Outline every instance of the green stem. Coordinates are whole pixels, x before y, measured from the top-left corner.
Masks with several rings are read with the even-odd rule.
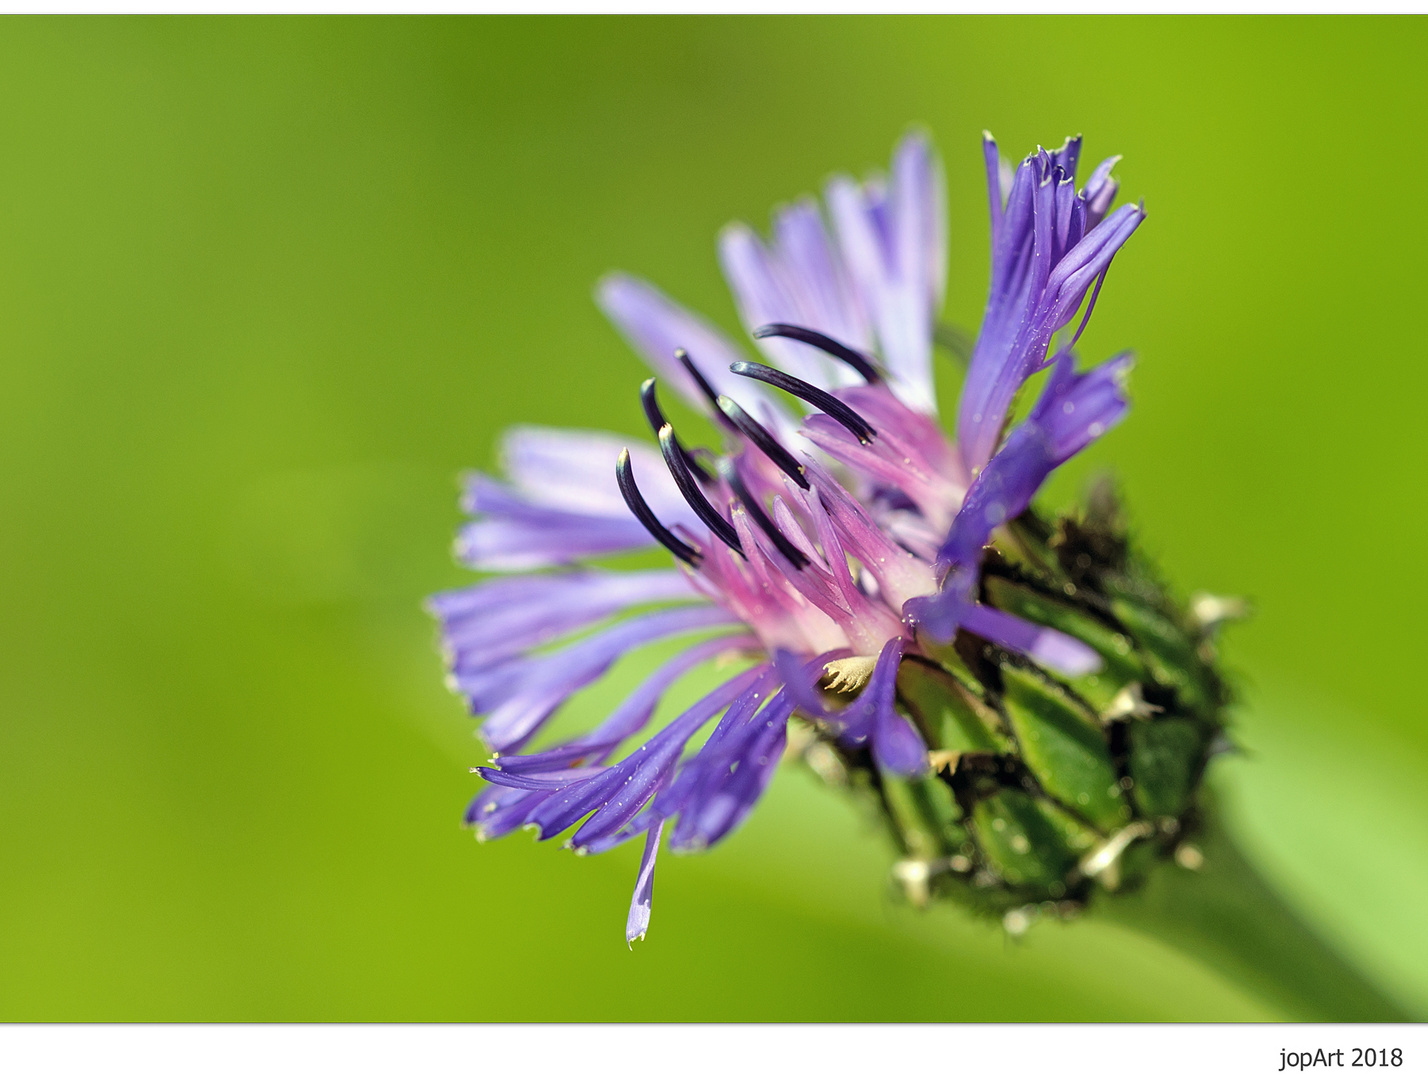
[[[1103,898],[1095,907],[1096,914],[1157,939],[1181,951],[1283,1009],[1292,1019],[1331,1022],[1368,1021],[1407,1021],[1417,1019],[1375,985],[1313,930],[1256,871],[1213,815],[1196,841],[1204,855],[1203,865],[1195,872],[1169,862],[1158,868],[1144,887],[1128,895]]]

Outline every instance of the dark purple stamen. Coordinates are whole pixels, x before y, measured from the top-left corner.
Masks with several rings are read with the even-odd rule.
[[[779,388],[819,409],[840,423],[864,444],[869,443],[876,434],[876,430],[856,411],[829,393],[802,380],[762,364],[740,361],[730,365],[730,370],[735,374],[756,379]]]
[[[808,490],[810,486],[804,475],[804,470],[791,453],[779,444],[772,434],[744,411],[738,404],[728,397],[722,395],[717,398],[716,404],[721,412],[737,430],[752,442],[801,488]]]
[[[680,454],[672,426],[666,423],[658,433],[661,450],[668,468],[685,500],[712,532],[729,547],[740,554],[744,554],[736,530],[714,507],[703,494]]]
[[[694,363],[685,349],[678,347],[675,351],[675,358],[685,369],[714,408],[714,416],[728,427],[728,422],[719,411],[717,406],[718,394]]]
[[[683,542],[662,524],[654,514],[637,488],[634,478],[628,449],[624,449],[618,457],[616,470],[617,482],[624,501],[632,513],[656,540],[678,558],[693,567],[697,567],[702,556],[698,550]]]
[[[641,385],[640,392],[643,410],[653,432],[657,435],[661,428],[668,424],[657,399],[655,378],[649,378]],[[708,482],[714,480],[714,475],[701,463],[676,439],[676,445],[687,467],[703,481]]]
[[[768,337],[784,337],[799,341],[819,349],[846,363],[859,373],[870,385],[882,381],[881,376],[874,364],[866,355],[820,332],[806,328],[784,323],[772,323],[753,330],[753,337],[760,339]]]
[[[749,516],[764,534],[772,541],[779,551],[798,571],[809,565],[810,559],[788,539],[767,516],[760,502],[751,493],[740,477],[732,461],[726,458],[720,458],[719,473],[743,505]]]

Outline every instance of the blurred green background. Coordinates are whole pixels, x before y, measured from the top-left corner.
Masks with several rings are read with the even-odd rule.
[[[715,230],[819,185],[831,171],[879,166],[909,121],[929,126],[947,161],[952,247],[948,316],[975,328],[985,290],[987,226],[978,134],[989,127],[1013,156],[1084,130],[1090,160],[1122,152],[1123,191],[1151,215],[1115,266],[1084,345],[1093,360],[1130,345],[1139,351],[1132,418],[1053,486],[1066,501],[1098,464],[1118,469],[1144,539],[1180,586],[1248,595],[1259,613],[1228,640],[1248,693],[1238,726],[1249,755],[1216,766],[1246,843],[1307,914],[1415,1009],[1428,1008],[1428,807],[1423,675],[1427,453],[1423,348],[1426,25],[1422,20],[1108,19],[10,19],[0,22],[0,1011],[3,1019],[722,1019],[727,1020],[1266,1019],[1275,1011],[1186,959],[1109,926],[1039,926],[1019,943],[953,912],[917,913],[894,899],[879,836],[835,796],[786,771],[743,831],[708,856],[661,860],[651,936],[630,953],[621,939],[637,851],[584,860],[519,836],[481,847],[458,824],[482,755],[460,703],[446,694],[421,596],[469,579],[449,559],[458,471],[491,464],[496,433],[516,420],[642,431],[635,392],[642,369],[593,308],[591,284],[615,266],[644,275],[731,328],[737,325],[713,256]]]

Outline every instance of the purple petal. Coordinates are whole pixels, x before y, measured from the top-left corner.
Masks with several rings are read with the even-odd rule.
[[[570,562],[581,557],[648,547],[654,543],[648,533],[628,511],[620,518],[572,513],[534,504],[516,492],[478,473],[469,479],[464,504],[481,518],[460,528],[455,545],[456,558],[473,569],[489,571],[514,571],[536,569]]]
[[[661,779],[660,766],[673,763],[687,741],[706,722],[725,708],[762,674],[763,668],[754,668],[727,681],[702,698],[625,759],[599,776],[579,782],[549,798],[529,820],[538,826],[542,839],[558,834],[593,812],[600,813],[617,795],[621,798],[616,810],[602,818],[601,828],[589,830],[581,839],[581,843],[591,842],[615,832],[636,814]],[[621,792],[636,772],[641,772],[642,796],[636,802],[633,797],[641,792]],[[642,770],[652,759],[656,767],[651,770]]]
[[[970,632],[1029,657],[1038,663],[1072,677],[1088,674],[1101,669],[1102,660],[1098,653],[1080,641],[1056,630],[1031,623],[1016,616],[979,604],[965,606],[960,617],[960,624]]]
[[[1075,374],[1072,354],[1063,353],[1036,406],[972,484],[938,557],[938,566],[975,565],[993,530],[1026,509],[1049,473],[1118,422],[1129,409],[1123,385],[1133,359],[1125,353],[1081,375]]]
[[[994,235],[992,276],[988,302],[959,405],[958,442],[965,466],[974,476],[992,456],[1016,391],[1029,376],[1045,365],[1052,336],[1076,314],[1092,285],[1101,280],[1116,253],[1144,219],[1143,208],[1125,207],[1102,220],[1115,189],[1109,178],[1110,162],[1102,165],[1083,194],[1075,195],[1072,174],[1080,143],[1073,139],[1053,156],[1042,151],[1025,159],[1018,168]],[[1094,300],[1081,321],[1088,321]]]
[[[489,580],[470,587],[436,595],[427,601],[428,610],[441,620],[443,646],[452,666],[471,666],[461,658],[475,653],[488,663],[535,648],[636,605],[666,601],[691,601],[699,598],[681,571],[669,570],[620,573],[591,570],[564,573],[522,575]]]
[[[628,449],[646,502],[667,525],[681,523],[695,528],[698,520],[681,496],[658,451],[627,436],[602,432],[527,426],[508,429],[502,437],[501,456],[504,472],[529,502],[563,511],[626,521],[632,519],[615,479],[615,464],[622,450]]]
[[[508,787],[496,787],[488,785],[478,792],[469,805],[464,817],[464,824],[475,829],[478,838],[484,841],[501,837],[521,826],[535,809],[551,795],[549,791],[529,791]]]
[[[781,759],[787,739],[787,722],[793,710],[793,700],[786,694],[776,694],[754,718],[734,729],[715,747],[706,746],[686,768],[693,768],[704,757],[702,774],[680,806],[680,816],[670,843],[675,850],[701,850],[716,844],[741,824],[766,789]]]
[[[890,640],[883,646],[867,684],[857,698],[841,711],[830,710],[824,705],[808,672],[812,665],[801,664],[787,653],[776,654],[775,666],[787,680],[785,688],[798,709],[810,715],[842,726],[842,737],[851,743],[871,742],[873,755],[880,768],[901,775],[917,775],[926,770],[926,746],[920,736],[895,709],[896,679],[906,642],[901,637]]]
[[[624,274],[616,273],[605,276],[597,286],[596,299],[603,312],[664,382],[678,391],[694,408],[707,413],[710,404],[674,355],[676,349],[684,348],[717,393],[729,395],[762,420],[767,416],[780,431],[792,430],[787,412],[765,391],[729,371],[730,364],[748,358],[720,331],[674,302],[648,283]]]
[[[634,940],[643,939],[648,929],[651,912],[653,876],[659,845],[664,823],[660,821],[648,831],[646,842],[627,920],[626,934],[627,944],[632,945]]]
[[[674,722],[639,751],[631,755],[616,768],[623,773],[621,788],[591,816],[571,838],[571,845],[578,849],[593,841],[607,837],[631,820],[652,796],[666,786],[686,742],[707,720],[727,705],[730,711],[737,709],[742,701],[771,680],[771,669],[767,664],[756,668],[751,682],[735,680],[707,698],[703,709],[697,709]],[[728,697],[729,687],[745,687],[731,703]]]
[[[496,751],[509,751],[522,745],[567,698],[602,675],[614,661],[632,649],[665,637],[729,623],[733,618],[719,607],[704,606],[655,612],[630,619],[551,654],[516,659],[489,666],[453,669],[452,678],[455,688],[466,696],[473,713],[490,713],[480,732]]]
[[[755,650],[760,645],[755,637],[742,635],[709,639],[685,650],[664,663],[650,675],[594,730],[576,739],[536,753],[503,755],[495,757],[495,763],[505,774],[547,773],[552,770],[572,767],[584,761],[603,761],[621,742],[641,729],[647,724],[663,694],[674,681],[699,664],[720,654],[738,650]]]

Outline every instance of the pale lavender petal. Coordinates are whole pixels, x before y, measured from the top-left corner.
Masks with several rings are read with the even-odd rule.
[[[466,588],[429,597],[426,607],[441,621],[442,643],[450,663],[458,665],[461,654],[479,653],[488,663],[535,648],[636,605],[667,601],[693,601],[699,599],[686,576],[677,569],[620,573],[596,570],[580,570],[566,573],[534,574],[492,579]]]
[[[468,477],[464,506],[479,519],[460,527],[454,547],[457,560],[474,569],[488,571],[513,571],[537,569],[573,562],[579,558],[653,546],[653,540],[641,524],[627,510],[622,518],[578,514],[532,503],[515,491],[481,474]]]
[[[627,943],[632,945],[634,940],[643,939],[648,929],[651,913],[653,876],[664,822],[660,821],[649,829],[627,920],[626,935]]]
[[[530,502],[571,513],[608,517],[627,522],[633,519],[619,491],[614,468],[621,451],[628,448],[641,493],[650,507],[666,525],[681,524],[697,528],[697,518],[681,496],[658,451],[627,436],[603,432],[527,426],[509,428],[502,437],[501,457],[505,474]]]
[[[841,253],[876,331],[879,353],[898,393],[912,406],[933,415],[936,410],[931,380],[932,321],[945,283],[945,210],[940,165],[925,138],[914,134],[903,140],[895,153],[891,179],[885,193],[869,185],[861,186],[846,178],[834,178],[827,190],[827,200]]]
[[[805,301],[798,286],[779,264],[777,257],[748,226],[734,222],[720,233],[718,248],[721,267],[733,293],[744,326],[751,331],[770,323],[791,323],[830,333],[824,326],[817,325],[815,313]],[[834,362],[812,346],[782,338],[772,337],[759,340],[758,345],[774,364],[810,383],[826,384],[835,378],[840,386],[845,380]]]
[[[785,409],[768,393],[728,370],[731,364],[748,358],[721,332],[644,281],[618,272],[603,277],[597,288],[596,300],[605,314],[658,376],[701,412],[707,412],[710,404],[682,366],[674,358],[675,350],[684,348],[717,393],[729,395],[742,403],[747,410],[762,419],[765,412],[780,419],[780,429],[792,429]]]
[[[632,649],[662,638],[732,622],[730,614],[712,605],[660,611],[630,619],[555,652],[484,665],[474,656],[469,665],[453,667],[451,679],[455,688],[466,697],[473,713],[490,713],[480,732],[496,751],[510,751],[522,745],[567,698],[605,673],[614,661]]]
[[[892,169],[890,199],[894,219],[895,243],[901,279],[910,286],[920,282],[926,299],[929,321],[941,309],[946,285],[947,249],[946,188],[941,161],[929,139],[923,134],[915,133],[904,138],[895,153]]]
[[[810,198],[804,198],[775,214],[773,232],[778,251],[789,280],[796,282],[801,295],[801,303],[810,321],[806,324],[857,350],[869,351],[873,344],[871,327],[861,301],[836,251],[816,202]],[[835,368],[848,371],[845,365],[836,364]],[[856,380],[856,375],[849,372],[850,381]]]

